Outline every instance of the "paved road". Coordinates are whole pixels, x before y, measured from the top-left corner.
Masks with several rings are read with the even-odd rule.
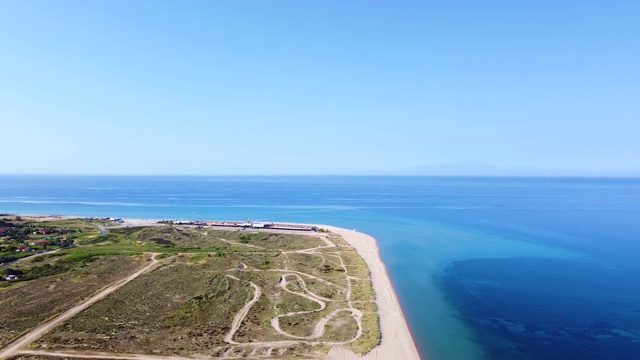
[[[100,232],[99,236],[105,236],[107,232],[106,228],[103,226],[97,224],[93,224],[95,225],[99,228],[101,232]]]

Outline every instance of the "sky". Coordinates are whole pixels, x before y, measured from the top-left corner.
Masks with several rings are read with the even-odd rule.
[[[476,1],[327,1],[147,1],[110,1],[0,1],[0,135],[2,151],[1,174],[164,174],[168,175],[381,174],[432,164],[470,163],[504,167],[523,167],[615,172],[640,171],[640,1]]]

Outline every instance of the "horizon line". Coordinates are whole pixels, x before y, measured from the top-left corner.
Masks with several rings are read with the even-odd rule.
[[[453,178],[462,178],[466,177],[483,178],[640,178],[640,175],[634,174],[585,174],[563,175],[536,175],[500,174],[496,175],[488,174],[397,174],[391,173],[347,174],[343,173],[329,174],[298,174],[294,173],[290,174],[159,174],[146,174],[124,173],[115,174],[93,173],[0,173],[0,176],[51,176],[88,177],[92,176],[101,177],[399,177],[423,177],[442,178],[446,177]]]

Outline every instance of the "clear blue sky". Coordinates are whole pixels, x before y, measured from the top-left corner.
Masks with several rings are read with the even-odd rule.
[[[0,173],[161,174],[345,174],[381,172],[428,164],[468,162],[497,165],[622,171],[640,169],[640,2],[636,1],[248,1],[19,1],[0,1],[0,130],[3,153]]]

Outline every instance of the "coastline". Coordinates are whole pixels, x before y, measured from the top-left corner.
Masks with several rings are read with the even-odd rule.
[[[344,347],[334,346],[325,358],[335,360],[368,359],[390,359],[395,358],[411,360],[421,358],[393,285],[380,255],[376,239],[364,233],[324,224],[295,224],[321,227],[339,235],[356,250],[366,263],[371,273],[371,280],[376,296],[376,302],[378,310],[381,338],[381,343],[364,356],[356,354]],[[158,226],[159,219],[143,219],[125,218],[119,227]],[[27,217],[41,221],[78,218],[82,216],[30,214],[11,214],[16,216]]]
[[[355,231],[328,225],[315,225],[329,230],[342,236],[344,240],[354,247],[367,264],[371,272],[371,278],[376,297],[376,302],[380,319],[381,343],[364,356],[357,355],[345,348],[339,347],[333,347],[327,355],[327,359],[337,360],[358,359],[421,359],[420,355],[392,283],[385,266],[380,256],[376,239],[366,234]]]

